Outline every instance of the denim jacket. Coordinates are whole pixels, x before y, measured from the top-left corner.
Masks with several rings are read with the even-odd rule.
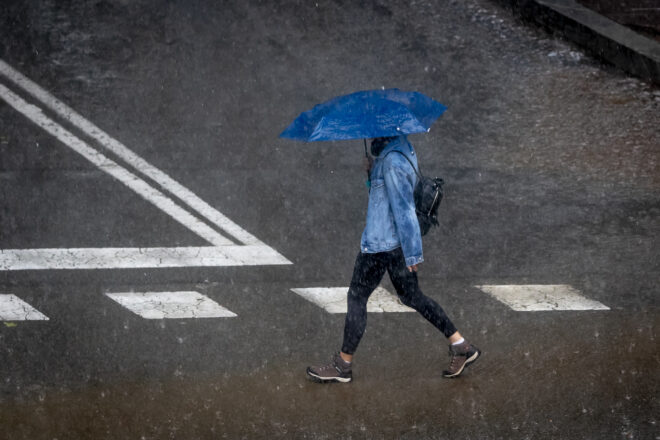
[[[423,262],[422,243],[418,220],[416,214],[413,193],[417,178],[416,174],[410,164],[401,154],[394,152],[388,155],[391,151],[396,150],[402,152],[417,166],[417,158],[413,148],[405,136],[400,136],[388,143],[380,154],[374,161],[370,175],[370,187],[366,226],[362,235],[361,244],[361,253],[375,253],[389,251],[401,247],[405,258],[406,265],[411,266]]]

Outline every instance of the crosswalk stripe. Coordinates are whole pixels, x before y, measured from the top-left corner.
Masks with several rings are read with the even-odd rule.
[[[15,295],[11,294],[0,294],[0,321],[17,321],[40,320],[49,320],[49,318]]]
[[[293,288],[290,290],[332,314],[347,313],[347,299],[348,287],[319,287],[315,288]],[[402,304],[395,295],[392,294],[382,287],[378,287],[371,295],[367,304],[367,312],[373,313],[408,312],[414,312],[414,310]]]
[[[211,299],[195,291],[176,291],[174,292],[126,292],[106,293],[106,296],[130,311],[146,319],[216,318],[221,317],[237,317],[235,313],[220,305]],[[476,287],[516,311],[553,311],[610,310],[610,308],[598,301],[584,297],[578,290],[569,285],[477,285]],[[289,289],[314,304],[333,314],[346,313],[348,287],[316,287],[314,288],[295,288]],[[50,320],[45,315],[13,294],[0,294],[0,321]],[[370,297],[367,306],[368,313],[414,312],[414,310],[402,304],[397,297],[379,286]]]
[[[571,310],[611,310],[607,306],[595,300],[589,299],[585,297],[576,289],[569,285],[481,285],[476,287],[503,303],[515,311],[548,311]]]
[[[237,317],[237,315],[209,298],[195,291],[174,291],[172,292],[127,292],[105,293],[109,298],[136,314],[146,319],[164,319]]]

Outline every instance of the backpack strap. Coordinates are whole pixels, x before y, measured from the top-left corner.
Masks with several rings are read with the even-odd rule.
[[[391,153],[396,152],[402,155],[410,164],[418,177],[419,181],[420,180],[424,179],[420,171],[416,168],[411,160],[402,152],[398,150],[392,150],[386,154],[385,157]]]

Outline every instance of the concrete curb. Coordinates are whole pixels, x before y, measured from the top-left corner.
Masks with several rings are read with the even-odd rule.
[[[626,72],[660,86],[660,43],[639,34],[623,26],[572,0],[496,0],[512,8],[525,19],[540,25],[552,33],[557,34],[579,45],[594,56],[618,67]]]

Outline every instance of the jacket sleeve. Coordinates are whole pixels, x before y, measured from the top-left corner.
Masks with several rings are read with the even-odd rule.
[[[414,189],[415,177],[398,166],[390,160],[386,160],[383,169],[386,190],[400,242],[407,266],[411,266],[423,262],[422,242],[418,219],[416,215],[413,195]]]

